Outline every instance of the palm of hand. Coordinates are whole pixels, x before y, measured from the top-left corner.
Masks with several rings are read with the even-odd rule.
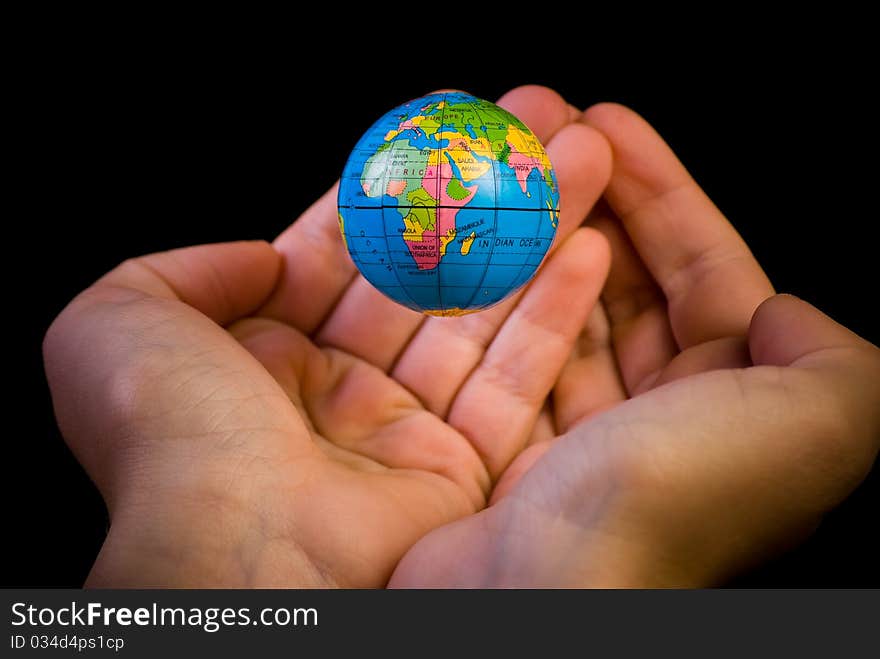
[[[258,583],[280,584],[289,579],[302,585],[302,566],[291,565],[285,556],[298,556],[306,565],[314,584],[354,587],[384,585],[399,558],[425,532],[484,507],[489,480],[484,465],[468,440],[443,419],[425,409],[417,399],[384,371],[350,354],[333,348],[319,348],[309,338],[285,325],[264,319],[239,320],[230,330],[265,369],[257,388],[274,389],[279,383],[285,394],[277,397],[275,421],[260,411],[263,422],[282,429],[248,439],[247,452],[259,451],[259,461],[240,473],[245,482],[229,487],[236,492],[247,491],[264,528],[271,528],[278,547],[259,554],[251,576]],[[246,401],[255,387],[250,382],[238,395]],[[223,431],[240,435],[244,429],[232,427]]]

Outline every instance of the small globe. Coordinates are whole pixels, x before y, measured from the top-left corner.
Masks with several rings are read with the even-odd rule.
[[[559,196],[556,178],[544,148],[524,123],[499,106],[464,93],[444,91],[415,99],[388,112],[365,133],[350,155],[341,178],[338,198],[339,224],[351,258],[365,278],[381,292],[404,306],[433,315],[457,315],[483,309],[499,302],[527,283],[534,275],[553,240],[557,225]]]

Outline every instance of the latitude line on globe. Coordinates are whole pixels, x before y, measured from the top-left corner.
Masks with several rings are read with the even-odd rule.
[[[546,212],[546,209],[536,208],[510,207],[496,207],[474,206],[465,206],[469,210],[476,210],[493,211],[497,210],[506,211],[513,211],[532,212],[539,213]],[[430,208],[423,205],[419,205],[375,206],[339,205],[338,208],[357,209],[368,209],[368,210],[380,208],[406,209],[423,208]],[[448,205],[437,205],[433,208],[442,209],[456,209],[460,207]]]
[[[392,238],[397,237],[397,235],[393,233],[388,234],[364,234],[356,237],[371,238],[381,238],[387,235],[387,237]],[[510,234],[504,236],[504,239],[516,240],[534,238],[533,236],[517,235]],[[390,250],[393,252],[408,253],[406,250],[394,249],[396,250]]]

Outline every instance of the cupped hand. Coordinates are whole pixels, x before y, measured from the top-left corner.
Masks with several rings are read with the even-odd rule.
[[[273,243],[236,243],[189,248],[128,260],[77,297],[52,324],[44,344],[46,368],[60,427],[70,446],[102,492],[111,516],[110,531],[87,583],[93,586],[384,586],[402,555],[426,532],[484,508],[494,482],[529,440],[542,406],[600,290],[610,262],[607,240],[596,229],[575,229],[601,193],[610,175],[610,154],[606,140],[586,124],[570,124],[571,110],[556,94],[542,88],[520,88],[499,101],[529,124],[548,148],[565,202],[555,251],[527,291],[488,312],[460,318],[426,319],[387,300],[356,274],[338,232],[333,188]]]
[[[644,120],[623,107],[608,104],[592,107],[579,120],[606,135],[613,152],[613,174],[603,202],[586,222],[605,236],[613,249],[609,278],[526,449],[504,473],[486,511],[433,531],[407,554],[391,579],[394,586],[689,586],[714,584],[802,538],[862,480],[876,458],[880,435],[880,351],[797,298],[775,295],[767,278],[738,234],[692,179],[665,143]]]

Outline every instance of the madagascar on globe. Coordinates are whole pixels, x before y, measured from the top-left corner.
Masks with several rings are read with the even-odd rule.
[[[352,259],[365,278],[381,292],[404,306],[433,315],[457,315],[487,308],[505,298],[532,279],[556,233],[559,199],[557,182],[547,154],[535,135],[515,116],[495,104],[460,92],[441,92],[415,99],[388,112],[365,133],[350,155],[341,178],[338,200],[340,230]]]

